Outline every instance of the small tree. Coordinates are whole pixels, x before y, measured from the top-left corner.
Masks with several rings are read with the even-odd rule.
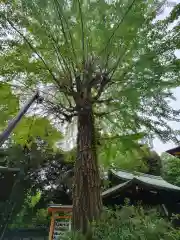
[[[44,96],[44,103],[41,109],[43,115],[53,117],[57,120],[70,122],[75,120],[77,124],[77,154],[75,166],[73,201],[73,228],[85,232],[88,226],[88,222],[98,218],[102,209],[101,190],[97,156],[95,127],[99,125],[105,133],[116,133],[120,136],[138,132],[146,128],[150,133],[154,132],[165,140],[175,136],[165,120],[176,119],[179,113],[171,108],[168,104],[168,98],[172,98],[172,94],[169,90],[170,87],[176,87],[179,83],[179,63],[174,54],[174,49],[178,47],[179,35],[179,28],[168,29],[168,18],[164,21],[152,22],[156,15],[156,11],[161,1],[109,1],[101,0],[97,1],[67,0],[12,0],[1,4],[1,54],[0,58],[1,76],[5,85],[9,84],[14,90],[15,94],[26,92],[38,86]],[[177,17],[177,11],[172,11],[171,20]]]
[[[71,188],[72,176],[66,175],[73,167],[73,163],[67,162],[65,159],[69,153],[64,154],[63,152],[55,151],[49,146],[38,139],[38,141],[31,139],[31,143],[27,144],[23,146],[13,143],[6,144],[6,148],[0,148],[0,158],[1,166],[13,168],[20,168],[20,173],[16,178],[15,183],[10,194],[9,188],[5,186],[3,192],[9,193],[9,197],[9,201],[1,202],[0,207],[0,212],[1,232],[3,232],[7,224],[10,225],[16,219],[17,223],[25,224],[25,219],[27,224],[31,224],[32,217],[35,216],[39,209],[46,208],[48,203],[53,200],[56,203],[67,204],[71,204],[71,195],[66,192],[71,189]],[[36,203],[30,208],[23,209],[26,205],[27,196],[30,197],[40,191],[42,198],[38,199],[39,195],[35,198],[31,199]],[[26,213],[28,219],[24,218]],[[3,180],[3,176],[1,176],[0,180]],[[10,182],[6,184],[8,186],[11,181],[9,178]],[[19,127],[23,127],[20,123]],[[23,131],[21,131],[22,136]]]
[[[179,158],[174,157],[167,153],[163,153],[161,157],[162,161],[162,176],[169,182],[175,185],[180,186],[180,162]]]
[[[100,142],[99,152],[98,150],[99,155],[98,155],[101,164],[104,169],[111,168],[128,170],[129,171],[135,171],[142,172],[154,175],[160,175],[161,164],[161,160],[159,156],[156,152],[151,150],[147,145],[143,144],[139,144],[139,142],[134,139],[137,138],[141,138],[141,134],[137,134],[135,135],[131,135],[119,137],[109,140],[110,137],[107,138],[103,136]],[[130,143],[128,144],[127,142],[125,147],[123,139]],[[134,140],[132,143],[133,138]],[[130,142],[131,139],[131,144]]]

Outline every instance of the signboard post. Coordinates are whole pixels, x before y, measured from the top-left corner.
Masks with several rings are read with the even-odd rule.
[[[72,206],[67,206],[55,204],[48,206],[48,212],[52,214],[50,227],[49,236],[49,240],[58,240],[63,239],[64,234],[71,230],[71,224],[72,210]]]
[[[69,218],[56,217],[55,219],[54,226],[53,236],[53,240],[59,240],[61,235],[62,239],[63,239],[64,234],[69,231],[71,230],[71,219]]]

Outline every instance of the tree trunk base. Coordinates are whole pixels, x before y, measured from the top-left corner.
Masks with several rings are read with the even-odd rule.
[[[90,230],[90,223],[95,220],[99,219],[102,208],[101,190],[101,186],[99,170],[97,160],[95,134],[94,122],[94,118],[92,109],[85,113],[79,114],[78,119],[78,126],[77,149],[77,157],[75,165],[74,185],[73,194],[73,217],[72,224],[73,230],[82,232],[82,233],[87,235]]]

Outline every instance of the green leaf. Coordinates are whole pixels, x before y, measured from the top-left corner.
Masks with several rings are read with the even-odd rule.
[[[14,131],[13,138],[14,139],[16,143],[22,144],[26,144],[30,137],[37,138],[39,138],[46,141],[49,145],[54,145],[55,142],[62,139],[62,135],[57,129],[52,126],[46,118],[28,117],[24,117]]]
[[[102,136],[102,139],[100,140],[101,146],[99,150],[99,158],[100,164],[104,166],[105,168],[109,168],[111,167],[124,169],[129,170],[134,170],[143,172],[147,172],[148,171],[148,167],[144,161],[143,160],[144,155],[145,157],[146,152],[139,146],[138,141],[142,139],[145,135],[144,133],[136,133],[138,134],[133,134],[118,136],[106,136],[108,137]]]
[[[1,114],[0,115],[0,128],[1,132],[3,130],[6,125],[7,127],[7,121],[11,120],[17,113],[19,109],[19,101],[18,97],[14,94],[13,93],[11,88],[9,84],[4,83],[0,82],[0,110]]]

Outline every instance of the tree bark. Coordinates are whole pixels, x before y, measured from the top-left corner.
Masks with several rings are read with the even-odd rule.
[[[98,219],[100,215],[102,209],[101,188],[100,177],[97,159],[96,146],[95,126],[92,105],[83,111],[79,111],[78,116],[78,125],[77,148],[77,157],[75,165],[74,183],[73,196],[73,207],[72,226],[73,230],[80,231],[84,234],[88,233],[89,224],[94,220]]]

